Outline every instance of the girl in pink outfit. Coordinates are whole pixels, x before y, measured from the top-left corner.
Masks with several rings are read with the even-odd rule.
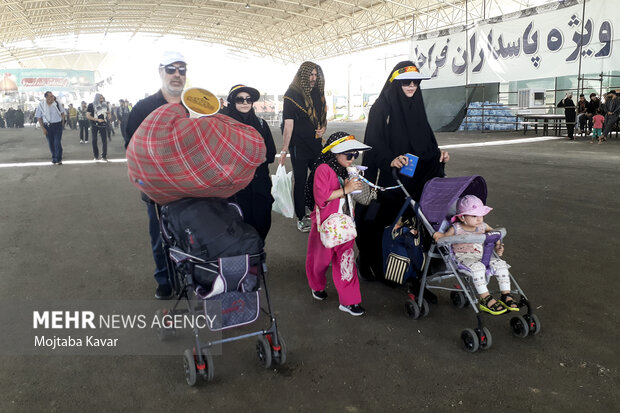
[[[591,141],[590,143],[594,143],[595,139],[599,138],[598,139],[598,144],[602,144],[602,130],[605,118],[604,117],[601,110],[599,108],[596,115],[592,117],[593,123],[593,131]]]
[[[333,281],[339,296],[339,309],[352,315],[360,316],[366,313],[361,306],[361,297],[354,257],[354,240],[327,249],[321,242],[318,225],[333,213],[341,212],[352,215],[351,203],[349,199],[351,192],[362,189],[362,183],[358,180],[349,180],[346,168],[351,166],[354,160],[359,156],[359,152],[372,149],[368,146],[359,142],[352,136],[344,132],[336,132],[329,137],[309,176],[305,190],[306,204],[312,212],[310,216],[312,224],[309,236],[306,264],[306,272],[313,298],[324,301],[327,297],[326,289],[326,273],[331,262]],[[317,209],[318,207],[321,222],[317,222]]]

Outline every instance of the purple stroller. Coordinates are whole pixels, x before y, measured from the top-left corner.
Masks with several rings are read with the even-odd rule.
[[[464,308],[469,304],[476,314],[477,325],[474,329],[466,328],[461,333],[461,339],[466,350],[472,352],[489,349],[493,343],[490,331],[483,324],[478,306],[477,295],[471,279],[463,270],[455,259],[451,247],[455,243],[480,243],[484,245],[483,262],[487,266],[492,255],[497,256],[494,250],[494,243],[506,235],[506,230],[501,227],[485,234],[461,235],[441,238],[437,243],[432,242],[423,267],[419,293],[411,291],[405,308],[408,315],[416,320],[420,315],[425,316],[429,314],[429,307],[423,297],[424,289],[450,291],[451,302],[458,308]],[[414,210],[418,210],[417,215],[428,232],[432,236],[444,222],[454,215],[456,203],[459,198],[466,195],[475,195],[486,203],[487,189],[485,180],[480,176],[468,176],[451,178],[435,178],[427,182],[424,188],[418,209],[397,176],[396,179]],[[533,307],[513,276],[509,273],[512,288],[511,292],[519,295],[518,304],[520,311],[509,320],[513,335],[519,337],[538,334],[541,328],[540,320],[533,312]],[[432,259],[442,259],[444,265],[433,266],[431,271],[431,263]],[[454,280],[452,286],[446,285],[445,281]]]

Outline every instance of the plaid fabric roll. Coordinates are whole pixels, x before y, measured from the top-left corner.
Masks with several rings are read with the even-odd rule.
[[[166,104],[156,109],[144,120],[131,139],[126,152],[129,180],[141,191],[158,204],[164,204],[186,197],[229,197],[245,187],[253,179],[256,168],[266,160],[266,150],[263,138],[253,127],[241,123],[227,116],[218,114],[210,117],[191,119],[187,117],[185,109],[179,104]]]

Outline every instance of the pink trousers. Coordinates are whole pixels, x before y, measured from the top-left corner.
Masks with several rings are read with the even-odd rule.
[[[354,240],[348,242],[330,249],[324,247],[320,239],[320,235],[314,224],[309,235],[307,256],[306,261],[306,273],[310,288],[315,291],[325,290],[326,286],[326,273],[331,262],[333,281],[339,296],[339,302],[343,305],[352,305],[361,303],[361,296],[354,256]]]

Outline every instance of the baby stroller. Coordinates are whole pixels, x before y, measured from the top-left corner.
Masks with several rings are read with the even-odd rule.
[[[425,289],[450,291],[451,302],[458,308],[463,308],[469,305],[475,313],[477,321],[476,328],[465,328],[460,336],[466,351],[475,352],[479,349],[488,350],[492,344],[492,337],[488,328],[484,326],[478,306],[477,294],[472,281],[460,268],[454,257],[451,246],[455,243],[480,243],[484,245],[483,262],[487,266],[492,255],[497,256],[494,250],[495,243],[506,235],[506,229],[499,228],[485,234],[452,236],[442,238],[436,243],[432,240],[432,236],[444,222],[454,215],[456,202],[461,196],[474,195],[486,203],[487,194],[486,181],[480,176],[473,176],[449,178],[434,178],[426,183],[419,204],[414,201],[402,184],[394,170],[393,175],[407,197],[395,224],[409,206],[413,209],[418,230],[425,229],[429,236],[420,238],[431,244],[425,257],[420,261],[419,252],[421,248],[409,251],[417,251],[416,255],[403,258],[411,263],[422,262],[417,272],[407,268],[410,280],[403,276],[401,282],[411,281],[411,277],[420,278],[409,284],[420,288],[409,288],[405,309],[408,316],[415,319],[429,315],[429,307],[424,295]],[[533,307],[510,272],[512,294],[519,294],[518,304],[520,311],[510,319],[510,325],[514,336],[521,338],[540,333],[541,325],[537,315],[533,313]],[[395,260],[387,260],[385,267],[394,266]],[[452,281],[452,286],[446,285],[446,281]],[[437,258],[443,261],[438,265]],[[523,308],[528,309],[524,314]],[[389,227],[386,232],[393,229]]]
[[[239,206],[221,198],[185,198],[160,207],[160,228],[169,267],[170,281],[177,298],[172,309],[161,311],[157,316],[187,314],[193,317],[203,315],[211,321],[205,325],[213,332],[250,324],[257,320],[260,312],[260,280],[263,282],[270,325],[267,329],[204,343],[200,341],[198,326],[193,325],[194,341],[193,348],[184,350],[184,366],[186,382],[191,386],[196,385],[197,374],[210,381],[214,378],[214,366],[211,348],[216,345],[257,336],[256,349],[259,361],[267,369],[273,364],[282,365],[286,362],[286,346],[277,328],[276,321],[271,308],[266,280],[267,270],[262,240],[254,228],[243,222]],[[174,326],[164,324],[157,332],[161,340],[175,333]],[[185,309],[180,307],[183,301],[187,304]]]

